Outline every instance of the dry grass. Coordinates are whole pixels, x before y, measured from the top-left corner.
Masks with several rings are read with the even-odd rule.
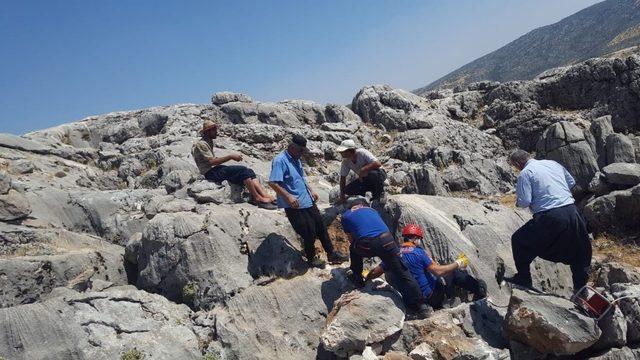
[[[611,235],[605,234],[600,234],[595,237],[592,243],[593,250],[593,254],[604,257],[607,262],[611,261],[636,267],[640,267],[640,246],[636,245],[638,243],[628,239],[626,241]]]
[[[517,198],[515,193],[511,194],[507,194],[502,196],[499,200],[500,203],[504,206],[514,209],[516,208],[516,202]]]

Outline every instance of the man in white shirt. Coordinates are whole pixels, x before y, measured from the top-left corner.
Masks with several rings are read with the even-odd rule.
[[[380,199],[384,192],[384,182],[386,178],[386,173],[381,167],[380,161],[370,152],[363,148],[358,148],[353,140],[344,140],[337,149],[343,158],[340,173],[340,197],[338,202],[343,203],[348,196],[364,196],[368,190],[373,194],[371,200]],[[351,170],[359,177],[350,183],[346,185],[346,178]]]
[[[551,160],[538,160],[531,158],[530,154],[523,150],[515,150],[510,157],[511,164],[520,170],[516,187],[517,207],[530,208],[534,217],[512,235],[512,250],[517,272],[513,277],[504,279],[516,284],[531,287],[532,283],[530,268],[531,262],[537,257],[554,262],[560,262],[571,266],[574,288],[576,292],[586,284],[592,255],[591,244],[585,221],[578,212],[571,191],[576,182],[566,169],[560,164]]]

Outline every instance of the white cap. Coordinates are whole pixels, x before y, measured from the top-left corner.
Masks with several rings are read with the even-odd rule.
[[[338,146],[337,151],[338,152],[343,152],[350,149],[356,149],[357,147],[354,140],[348,139],[343,141],[342,141],[340,145]]]

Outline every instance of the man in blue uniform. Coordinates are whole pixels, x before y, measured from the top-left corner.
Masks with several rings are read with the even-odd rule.
[[[420,247],[424,236],[421,228],[415,224],[408,224],[403,228],[402,233],[404,241],[400,248],[402,258],[407,265],[412,275],[418,283],[427,303],[435,309],[441,309],[446,298],[452,298],[454,287],[459,287],[468,291],[474,295],[474,301],[486,297],[486,284],[481,280],[475,278],[463,270],[467,267],[468,261],[465,256],[460,256],[453,264],[442,265],[432,260],[425,250]],[[388,271],[388,267],[384,262],[368,273],[366,280],[370,280],[380,276]],[[388,281],[394,282],[393,278],[387,273]],[[440,281],[441,276],[445,282]]]
[[[378,257],[386,264],[387,270],[394,278],[394,284],[400,293],[407,308],[421,318],[428,317],[429,309],[424,302],[424,298],[418,284],[401,258],[400,251],[391,233],[377,211],[368,206],[363,198],[348,199],[346,211],[342,215],[341,221],[343,229],[351,238],[350,254],[352,275],[356,286],[360,287],[364,285],[362,274],[364,257]]]
[[[306,148],[306,140],[303,136],[295,134],[292,138],[288,148],[273,159],[269,183],[270,187],[277,193],[277,204],[279,208],[284,208],[287,217],[295,231],[303,240],[304,251],[309,265],[315,267],[323,267],[326,263],[316,256],[314,247],[315,239],[319,238],[331,264],[345,262],[348,258],[334,249],[322,217],[315,203],[318,199],[318,195],[307,184],[303,167],[300,159]]]
[[[525,150],[516,150],[510,156],[510,163],[520,171],[516,185],[517,207],[530,208],[534,217],[516,231],[512,236],[512,250],[517,272],[514,276],[504,280],[526,287],[532,287],[530,263],[537,257],[554,262],[560,262],[571,266],[574,289],[576,292],[586,284],[592,255],[592,248],[585,221],[578,212],[571,191],[576,182],[563,166],[553,160],[534,160]]]

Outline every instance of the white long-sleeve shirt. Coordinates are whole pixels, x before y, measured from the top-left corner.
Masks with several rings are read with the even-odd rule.
[[[552,209],[574,203],[575,201],[570,190],[576,183],[574,179],[568,171],[560,164],[551,160],[541,160],[529,159],[520,173],[517,180],[516,193],[517,198],[516,205],[519,207],[529,207],[533,213]]]

